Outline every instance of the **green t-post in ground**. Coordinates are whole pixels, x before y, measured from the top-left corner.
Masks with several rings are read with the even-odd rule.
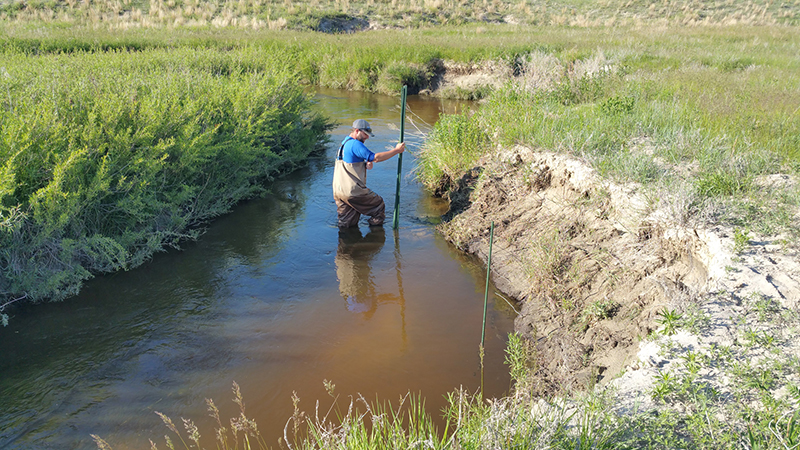
[[[488,306],[488,295],[491,267],[491,261],[493,241],[493,237],[494,221],[492,221],[490,227],[489,244],[489,248],[487,260],[486,283],[484,301],[483,318],[481,340],[479,348],[479,352],[481,372],[481,396],[483,399],[484,391],[484,378],[485,334],[486,319]]]
[[[399,213],[399,198],[402,167],[402,159],[403,155],[401,152],[398,156],[398,166],[397,173],[396,192],[393,215],[393,229],[398,229]],[[401,92],[401,113],[400,136],[399,142],[404,143],[404,128],[406,109],[407,86],[403,85]]]

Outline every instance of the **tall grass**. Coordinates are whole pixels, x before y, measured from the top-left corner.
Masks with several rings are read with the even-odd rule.
[[[264,55],[256,68],[215,50],[165,50],[33,56],[11,51],[0,54],[0,233],[0,296],[7,298],[61,299],[77,292],[82,282],[93,274],[134,267],[162,249],[196,235],[196,225],[227,210],[238,201],[264,191],[265,180],[301,164],[325,142],[326,120],[310,113],[310,100],[294,81],[295,73],[284,68],[279,54]]]
[[[426,145],[425,157],[420,159],[420,163],[417,170],[419,178],[427,185],[436,191],[444,192],[451,186],[455,186],[462,174],[471,170],[479,157],[487,151],[490,141],[486,130],[481,129],[472,118],[473,112],[468,110],[459,114],[443,116],[429,136]]]
[[[407,395],[402,397],[396,405],[386,402],[369,402],[361,396],[356,400],[351,399],[346,411],[336,411],[336,417],[323,416],[307,417],[301,427],[304,430],[295,435],[296,442],[289,446],[294,449],[362,449],[385,448],[443,448],[448,431],[444,431],[444,438],[436,428],[431,417],[425,409],[424,399]]]

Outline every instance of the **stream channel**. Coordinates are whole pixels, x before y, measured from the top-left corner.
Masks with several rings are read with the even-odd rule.
[[[214,399],[225,424],[239,413],[231,391],[234,380],[241,388],[249,418],[254,418],[265,441],[274,449],[293,410],[292,393],[296,390],[300,408],[313,416],[317,399],[323,413],[332,402],[323,385],[324,379],[334,383],[340,409],[346,411],[351,396],[363,395],[368,401],[389,401],[394,405],[407,393],[424,396],[427,411],[442,422],[440,412],[446,405],[445,395],[461,387],[476,393],[481,383],[479,355],[486,270],[480,262],[447,244],[434,229],[448,205],[426,193],[414,178],[415,152],[421,144],[423,132],[444,112],[453,113],[461,104],[409,96],[405,139],[410,149],[403,157],[398,231],[391,227],[398,158],[374,165],[367,184],[387,201],[387,223],[383,229],[371,230],[363,217],[359,230],[339,233],[331,189],[334,153],[355,118],[367,118],[377,136],[366,143],[374,151],[384,151],[399,140],[400,98],[334,90],[317,91],[318,108],[337,123],[326,156],[313,161],[308,167],[275,181],[267,198],[245,201],[228,214],[212,221],[198,241],[184,243],[182,249],[161,253],[139,268],[87,281],[79,296],[61,302],[16,308],[8,327],[0,328],[0,449],[95,449],[90,433],[101,436],[115,449],[150,449],[149,438],[165,449],[163,435],[171,434],[153,411],[166,413],[182,429],[181,417],[193,420],[199,427],[205,448],[215,448],[213,422],[207,415],[205,398]],[[509,389],[508,367],[503,364],[506,335],[513,330],[513,310],[501,297],[491,294],[486,326],[485,391],[487,397],[503,396]]]

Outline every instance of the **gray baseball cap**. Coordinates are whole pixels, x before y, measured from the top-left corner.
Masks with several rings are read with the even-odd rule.
[[[371,128],[369,124],[366,120],[362,119],[358,119],[354,121],[352,128],[361,130],[365,132],[371,136],[374,137],[374,135]]]

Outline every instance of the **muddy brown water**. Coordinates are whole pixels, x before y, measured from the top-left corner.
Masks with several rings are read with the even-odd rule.
[[[214,447],[213,426],[207,416],[205,398],[215,399],[225,421],[237,414],[230,389],[234,381],[240,385],[250,419],[255,419],[267,443],[275,448],[292,410],[291,392],[297,391],[301,409],[312,414],[317,399],[323,408],[331,404],[322,382],[330,379],[344,409],[351,394],[396,403],[404,393],[421,394],[434,418],[446,404],[444,396],[460,387],[475,391],[480,387],[479,346],[483,313],[484,267],[445,242],[433,229],[447,205],[427,195],[410,174],[415,166],[413,152],[422,141],[414,126],[407,122],[406,140],[412,150],[403,157],[399,230],[390,228],[398,159],[374,165],[368,184],[386,199],[390,222],[382,229],[370,229],[363,220],[359,229],[340,234],[330,188],[334,150],[356,117],[369,120],[377,137],[368,141],[369,148],[380,151],[398,140],[399,98],[323,89],[317,92],[318,107],[341,125],[331,132],[333,142],[325,155],[305,169],[274,182],[270,196],[239,205],[230,213],[213,221],[198,241],[184,244],[183,249],[159,254],[143,267],[89,281],[79,296],[60,303],[27,306],[14,310],[10,325],[0,330],[0,449],[54,448],[59,449],[96,448],[89,434],[99,435],[116,449],[150,448],[149,438],[164,446],[163,435],[169,433],[153,411],[164,412],[180,425],[180,416],[197,422],[206,447]],[[485,389],[488,396],[502,396],[509,388],[509,375],[502,357],[506,339],[513,326],[513,310],[494,294],[489,306],[486,336]],[[453,112],[460,104],[409,97],[410,116],[423,132],[443,112]]]

